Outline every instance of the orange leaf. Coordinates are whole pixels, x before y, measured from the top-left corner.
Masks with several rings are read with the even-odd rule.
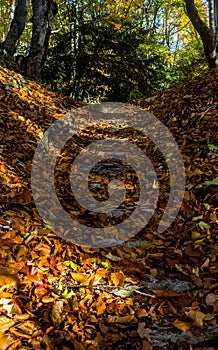
[[[5,349],[9,348],[10,345],[14,344],[15,340],[13,336],[9,334],[0,334],[0,347],[1,349]]]
[[[173,322],[174,327],[178,328],[180,330],[184,331],[188,331],[191,327],[191,323],[181,321],[177,319]]]
[[[17,288],[19,284],[19,279],[15,276],[17,275],[12,275],[5,273],[4,275],[4,271],[0,271],[0,287],[11,288]]]
[[[97,315],[99,315],[103,314],[106,308],[106,306],[103,300],[101,300],[103,299],[99,297],[95,304],[97,311]]]
[[[146,339],[143,339],[143,345],[142,350],[152,350],[153,348],[153,347],[150,341]]]
[[[122,286],[125,280],[125,276],[122,271],[118,272],[115,272],[111,274],[111,279],[112,283],[116,286]]]

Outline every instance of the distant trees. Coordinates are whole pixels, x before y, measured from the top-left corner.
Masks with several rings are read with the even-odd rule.
[[[57,89],[75,98],[87,101],[111,100],[116,101],[129,101],[144,95],[149,96],[192,73],[196,74],[206,67],[203,49],[210,67],[214,67],[218,65],[217,48],[217,25],[218,21],[217,6],[217,0],[88,0],[0,0],[0,55],[6,53],[8,58],[16,60],[26,74],[36,80],[40,80],[53,89]]]
[[[210,26],[207,25],[201,18],[195,5],[194,0],[184,0],[186,5],[187,14],[193,25],[196,30],[200,36],[203,44],[204,50],[205,55],[209,65],[209,67],[214,68],[218,67],[218,5],[217,0],[208,0],[209,6],[209,20]]]
[[[156,93],[159,89],[168,87],[171,82],[182,78],[191,71],[193,67],[204,61],[201,48],[201,44],[194,29],[184,11],[184,0],[115,0],[75,0],[71,1],[63,0],[59,8],[58,16],[54,20],[54,30],[43,73],[43,81],[54,89],[59,89],[75,98],[90,101],[108,100],[129,101],[145,95],[149,96]]]

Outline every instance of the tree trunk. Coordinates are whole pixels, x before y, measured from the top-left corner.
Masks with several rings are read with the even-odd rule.
[[[215,25],[216,35],[218,31],[218,5],[217,0],[213,0],[214,2],[214,19]]]
[[[17,42],[23,31],[24,30],[27,16],[27,0],[18,0],[17,5],[14,12],[14,16],[12,21],[11,24],[10,29],[7,36],[5,41],[3,42],[2,47],[10,56],[13,56],[16,51],[16,48]]]
[[[184,0],[186,5],[187,14],[194,27],[200,36],[203,44],[204,50],[204,52],[210,68],[216,68],[218,65],[218,48],[216,35],[214,31],[206,25],[202,19],[201,19],[197,10],[194,3],[194,0]]]
[[[10,27],[14,17],[14,14],[16,6],[16,0],[12,0],[11,2],[10,13],[9,22],[9,26],[8,30],[10,30]]]
[[[27,65],[27,75],[34,79],[38,81],[41,79],[41,73],[44,62],[46,57],[49,41],[51,31],[51,27],[52,21],[55,16],[57,12],[57,4],[52,0],[32,0],[33,12],[33,25],[31,42],[30,47],[30,51],[28,56]]]

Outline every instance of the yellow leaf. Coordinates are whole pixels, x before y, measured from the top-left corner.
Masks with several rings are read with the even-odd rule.
[[[194,240],[202,238],[202,234],[196,231],[194,231],[191,233],[191,237],[193,241]]]
[[[112,261],[119,261],[122,259],[119,257],[114,255],[109,252],[106,256],[106,258],[110,259]]]
[[[188,331],[191,327],[191,323],[181,321],[177,319],[173,322],[174,327],[178,328],[180,330],[184,331]]]
[[[9,334],[0,334],[0,348],[1,350],[5,350],[8,349],[9,346],[13,344],[15,340],[13,336]]]
[[[80,273],[76,273],[72,272],[71,275],[75,281],[82,283],[82,282],[86,281],[88,276],[84,274]]]
[[[2,270],[1,272],[0,270],[0,287],[5,288],[3,289],[10,288],[17,288],[19,284],[19,280],[16,276],[16,275],[3,274]]]
[[[122,271],[118,272],[115,272],[111,274],[111,279],[112,283],[116,286],[122,286],[125,280],[125,276]]]
[[[119,30],[121,28],[122,24],[118,23],[114,23],[114,25],[115,29]]]
[[[13,294],[8,292],[2,291],[0,291],[0,299],[3,298],[12,299],[13,298]]]
[[[0,319],[0,333],[5,333],[5,331],[8,331],[12,325],[13,326],[16,322],[16,320],[12,320],[11,318],[5,316],[1,316]]]
[[[139,309],[137,313],[137,317],[139,318],[144,317],[148,315],[147,311],[144,309]]]
[[[191,310],[186,313],[187,317],[188,317],[194,321],[194,325],[196,325],[198,327],[203,328],[203,320],[205,316],[205,314],[199,310]]]

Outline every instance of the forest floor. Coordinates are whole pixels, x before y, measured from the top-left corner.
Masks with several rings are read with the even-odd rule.
[[[23,350],[37,349],[56,350],[108,350],[117,349],[150,350],[155,349],[188,350],[218,349],[218,264],[217,211],[218,195],[217,191],[218,119],[218,76],[210,72],[180,84],[160,94],[154,100],[137,100],[136,105],[151,112],[165,124],[176,140],[184,160],[186,175],[186,186],[183,203],[174,223],[162,234],[158,233],[153,222],[128,243],[108,248],[91,248],[75,245],[57,236],[38,214],[31,192],[31,164],[37,144],[46,129],[57,119],[82,105],[67,97],[48,91],[43,87],[6,68],[0,68],[0,295],[0,350]],[[160,213],[166,204],[165,194],[169,184],[167,170],[163,168],[163,173],[159,172],[159,180],[164,189],[159,200]],[[79,132],[79,142],[84,146],[89,138],[94,139],[97,129],[89,133]],[[163,160],[158,152],[153,152],[153,162],[157,168]],[[137,134],[128,137],[137,144]],[[102,135],[110,131],[106,126]],[[139,142],[149,142],[146,138]],[[154,221],[159,217],[157,211]]]

